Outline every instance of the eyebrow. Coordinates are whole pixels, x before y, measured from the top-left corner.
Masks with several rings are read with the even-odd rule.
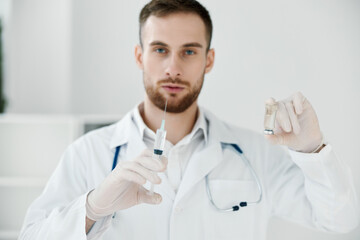
[[[194,47],[203,48],[203,47],[200,43],[194,42],[190,42],[192,43],[187,43],[182,45],[182,47]],[[148,45],[153,46],[162,46],[167,47],[169,46],[165,43],[160,41],[154,41],[152,42]]]

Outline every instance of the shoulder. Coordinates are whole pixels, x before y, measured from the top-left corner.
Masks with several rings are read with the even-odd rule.
[[[228,129],[229,134],[233,134],[232,135],[235,140],[245,152],[248,148],[252,151],[263,151],[269,147],[268,143],[262,134],[253,130],[242,127],[237,126],[233,124],[223,121],[224,126]]]
[[[219,118],[214,114],[207,110],[203,109],[205,115],[208,122],[210,126],[210,128],[216,128],[225,139],[226,135],[235,140],[236,140],[236,142],[245,140],[263,141],[264,137],[262,136],[261,132],[257,132],[253,130],[235,125],[235,124],[224,121]]]
[[[237,126],[231,123],[223,122],[223,123],[236,138],[240,140],[242,139],[253,140],[264,140],[264,138],[261,133],[247,128]]]
[[[111,139],[115,131],[116,127],[119,122],[117,122],[104,127],[99,128],[91,131],[79,137],[72,145],[77,148],[82,148],[86,147],[87,148],[103,146],[109,146],[110,144]]]
[[[217,132],[218,132],[222,139],[227,139],[229,142],[237,144],[243,152],[246,157],[257,171],[262,171],[265,169],[273,169],[282,165],[287,164],[291,165],[290,156],[288,152],[286,147],[278,145],[273,145],[267,141],[262,133],[262,129],[258,132],[253,130],[241,127],[235,125],[219,119],[215,116],[213,114],[210,118],[210,124],[216,125]]]
[[[114,130],[117,124],[111,124],[111,125],[99,128],[100,129],[93,130],[81,136],[68,146],[62,156],[62,163],[69,167],[70,166],[76,166],[83,169],[99,168],[102,164],[107,164],[107,161],[104,161],[104,159],[111,159],[112,152],[110,146],[110,141]]]
[[[262,133],[262,129],[258,131],[256,131],[246,128],[238,126],[232,123],[229,123],[220,119],[216,116],[210,112],[205,110],[204,112],[206,117],[209,124],[210,133],[212,132],[214,137],[214,133],[221,142],[235,143],[243,150],[246,155],[251,155],[255,157],[263,157],[267,154],[274,155],[284,154],[284,148],[280,146],[270,144],[265,138]]]

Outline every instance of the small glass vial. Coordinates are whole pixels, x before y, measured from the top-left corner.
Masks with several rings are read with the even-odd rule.
[[[264,134],[269,135],[273,135],[275,126],[276,114],[278,107],[277,103],[272,97],[265,102],[265,108],[264,127]]]

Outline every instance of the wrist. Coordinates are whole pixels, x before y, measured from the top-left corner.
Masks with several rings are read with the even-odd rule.
[[[86,223],[85,228],[86,234],[88,234],[92,228],[95,223],[96,222],[90,219],[86,216],[86,220],[85,225]]]
[[[90,220],[95,222],[101,219],[103,216],[99,213],[98,208],[94,207],[94,203],[91,201],[91,197],[90,195],[92,194],[94,190],[93,190],[89,192],[87,196],[85,208],[86,208],[86,218]]]
[[[313,146],[315,145],[316,147],[315,148],[313,147],[308,147],[307,150],[303,151],[299,151],[299,152],[308,153],[319,153],[326,145],[324,139],[323,134],[321,134],[321,139],[316,142],[321,142],[316,145],[314,144]]]
[[[310,153],[318,153],[327,145],[323,143],[320,145],[312,152]]]
[[[319,153],[326,145],[324,141],[324,137],[322,133],[320,133],[320,135],[318,139],[314,141],[312,141],[312,143],[307,146],[304,150],[303,150],[299,152],[308,153]]]
[[[322,132],[321,134],[321,139],[320,144],[318,144],[316,148],[310,152],[308,153],[319,153],[321,150],[322,149],[326,146],[324,143],[324,138]]]

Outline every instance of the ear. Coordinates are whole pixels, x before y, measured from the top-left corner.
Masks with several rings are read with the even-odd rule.
[[[213,49],[209,49],[209,50],[206,57],[206,62],[205,73],[206,73],[210,72],[213,67],[214,63],[215,54],[215,50],[212,48]]]
[[[136,63],[141,70],[143,70],[143,60],[142,55],[143,57],[142,48],[138,43],[135,47],[135,59]]]

